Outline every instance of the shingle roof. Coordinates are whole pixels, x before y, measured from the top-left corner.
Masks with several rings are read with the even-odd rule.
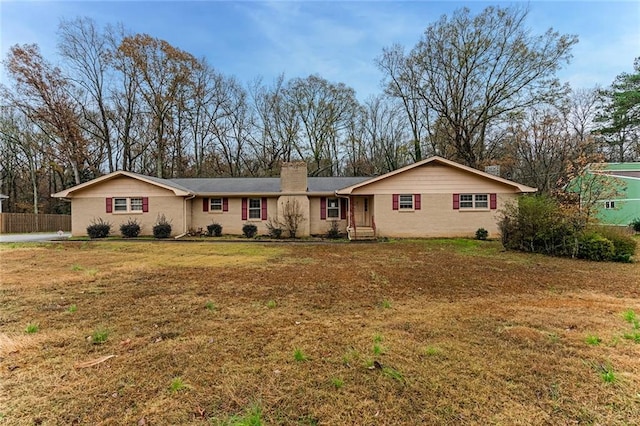
[[[191,192],[198,194],[233,193],[271,193],[280,191],[280,178],[179,178],[170,180],[186,188]]]
[[[227,194],[236,193],[240,194],[245,193],[249,194],[266,193],[276,193],[280,192],[280,178],[185,178],[167,180],[155,178],[159,181],[168,181],[193,193],[204,195],[211,194]],[[367,177],[309,177],[307,181],[308,185],[308,192],[313,193],[325,193],[330,192],[362,182],[368,179]]]
[[[161,178],[130,172],[130,173],[138,176],[145,179],[167,186],[186,192],[190,192],[190,189],[178,183],[176,179],[170,180],[172,179],[167,179]]]

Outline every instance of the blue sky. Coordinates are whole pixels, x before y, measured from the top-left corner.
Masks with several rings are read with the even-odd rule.
[[[164,40],[199,57],[205,57],[219,72],[234,76],[245,83],[261,76],[267,84],[282,72],[288,78],[318,74],[331,81],[344,83],[354,88],[360,100],[380,92],[381,74],[373,63],[384,47],[399,43],[409,49],[418,42],[425,28],[444,14],[451,14],[455,9],[465,6],[477,13],[490,4],[506,5],[523,2],[439,1],[210,1],[14,1],[0,0],[0,56],[5,60],[9,46],[19,43],[37,43],[46,57],[54,63],[58,61],[56,50],[57,27],[61,18],[90,17],[100,25],[121,23],[132,32],[145,33]],[[528,24],[534,33],[541,33],[552,27],[562,34],[577,34],[581,42],[573,48],[573,61],[559,73],[559,77],[577,89],[609,85],[618,73],[632,71],[634,57],[640,56],[640,1],[571,1],[533,1],[529,2]],[[4,71],[0,71],[0,82],[4,82]]]

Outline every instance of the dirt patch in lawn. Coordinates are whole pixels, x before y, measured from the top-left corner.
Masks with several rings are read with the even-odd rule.
[[[428,240],[362,244],[291,244],[81,242],[25,246],[0,245],[0,424],[180,424],[192,422],[223,424],[259,419],[264,424],[636,424],[640,422],[640,331],[633,315],[640,317],[640,264],[595,263],[502,252],[498,243],[455,240]]]

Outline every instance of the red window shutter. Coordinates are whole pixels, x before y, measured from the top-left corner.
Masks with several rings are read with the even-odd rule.
[[[246,221],[247,219],[247,198],[242,198],[242,220]]]
[[[414,210],[420,210],[421,208],[421,194],[414,194]]]
[[[112,198],[106,198],[106,213],[112,213],[113,209],[112,205]]]
[[[326,220],[326,197],[321,197],[320,204],[320,216],[321,220]]]
[[[460,202],[459,201],[459,194],[453,194],[453,209],[459,209]]]
[[[490,209],[497,209],[497,194],[493,193],[491,193],[490,196]]]
[[[397,194],[393,194],[392,199],[392,206],[393,210],[398,210],[399,208],[399,195]]]
[[[223,201],[223,212],[228,212],[229,205],[228,204],[228,198],[224,197],[222,201]]]
[[[209,198],[205,198],[207,197],[203,198],[203,212],[208,212],[209,210]]]
[[[341,220],[345,220],[347,217],[347,208],[348,204],[347,199],[342,198],[339,202],[340,202]]]
[[[263,197],[261,201],[262,218],[260,219],[264,220],[267,220],[267,198],[265,197]]]
[[[149,201],[148,197],[143,197],[142,200],[142,210],[145,214],[146,213],[149,211]]]

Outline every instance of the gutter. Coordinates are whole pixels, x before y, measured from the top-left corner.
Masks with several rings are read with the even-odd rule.
[[[196,196],[196,194],[193,194],[183,199],[183,233],[178,236],[174,237],[177,239],[182,237],[186,235],[187,231],[187,217],[186,215],[187,211],[186,204],[187,206],[187,201],[190,200],[194,199]]]

